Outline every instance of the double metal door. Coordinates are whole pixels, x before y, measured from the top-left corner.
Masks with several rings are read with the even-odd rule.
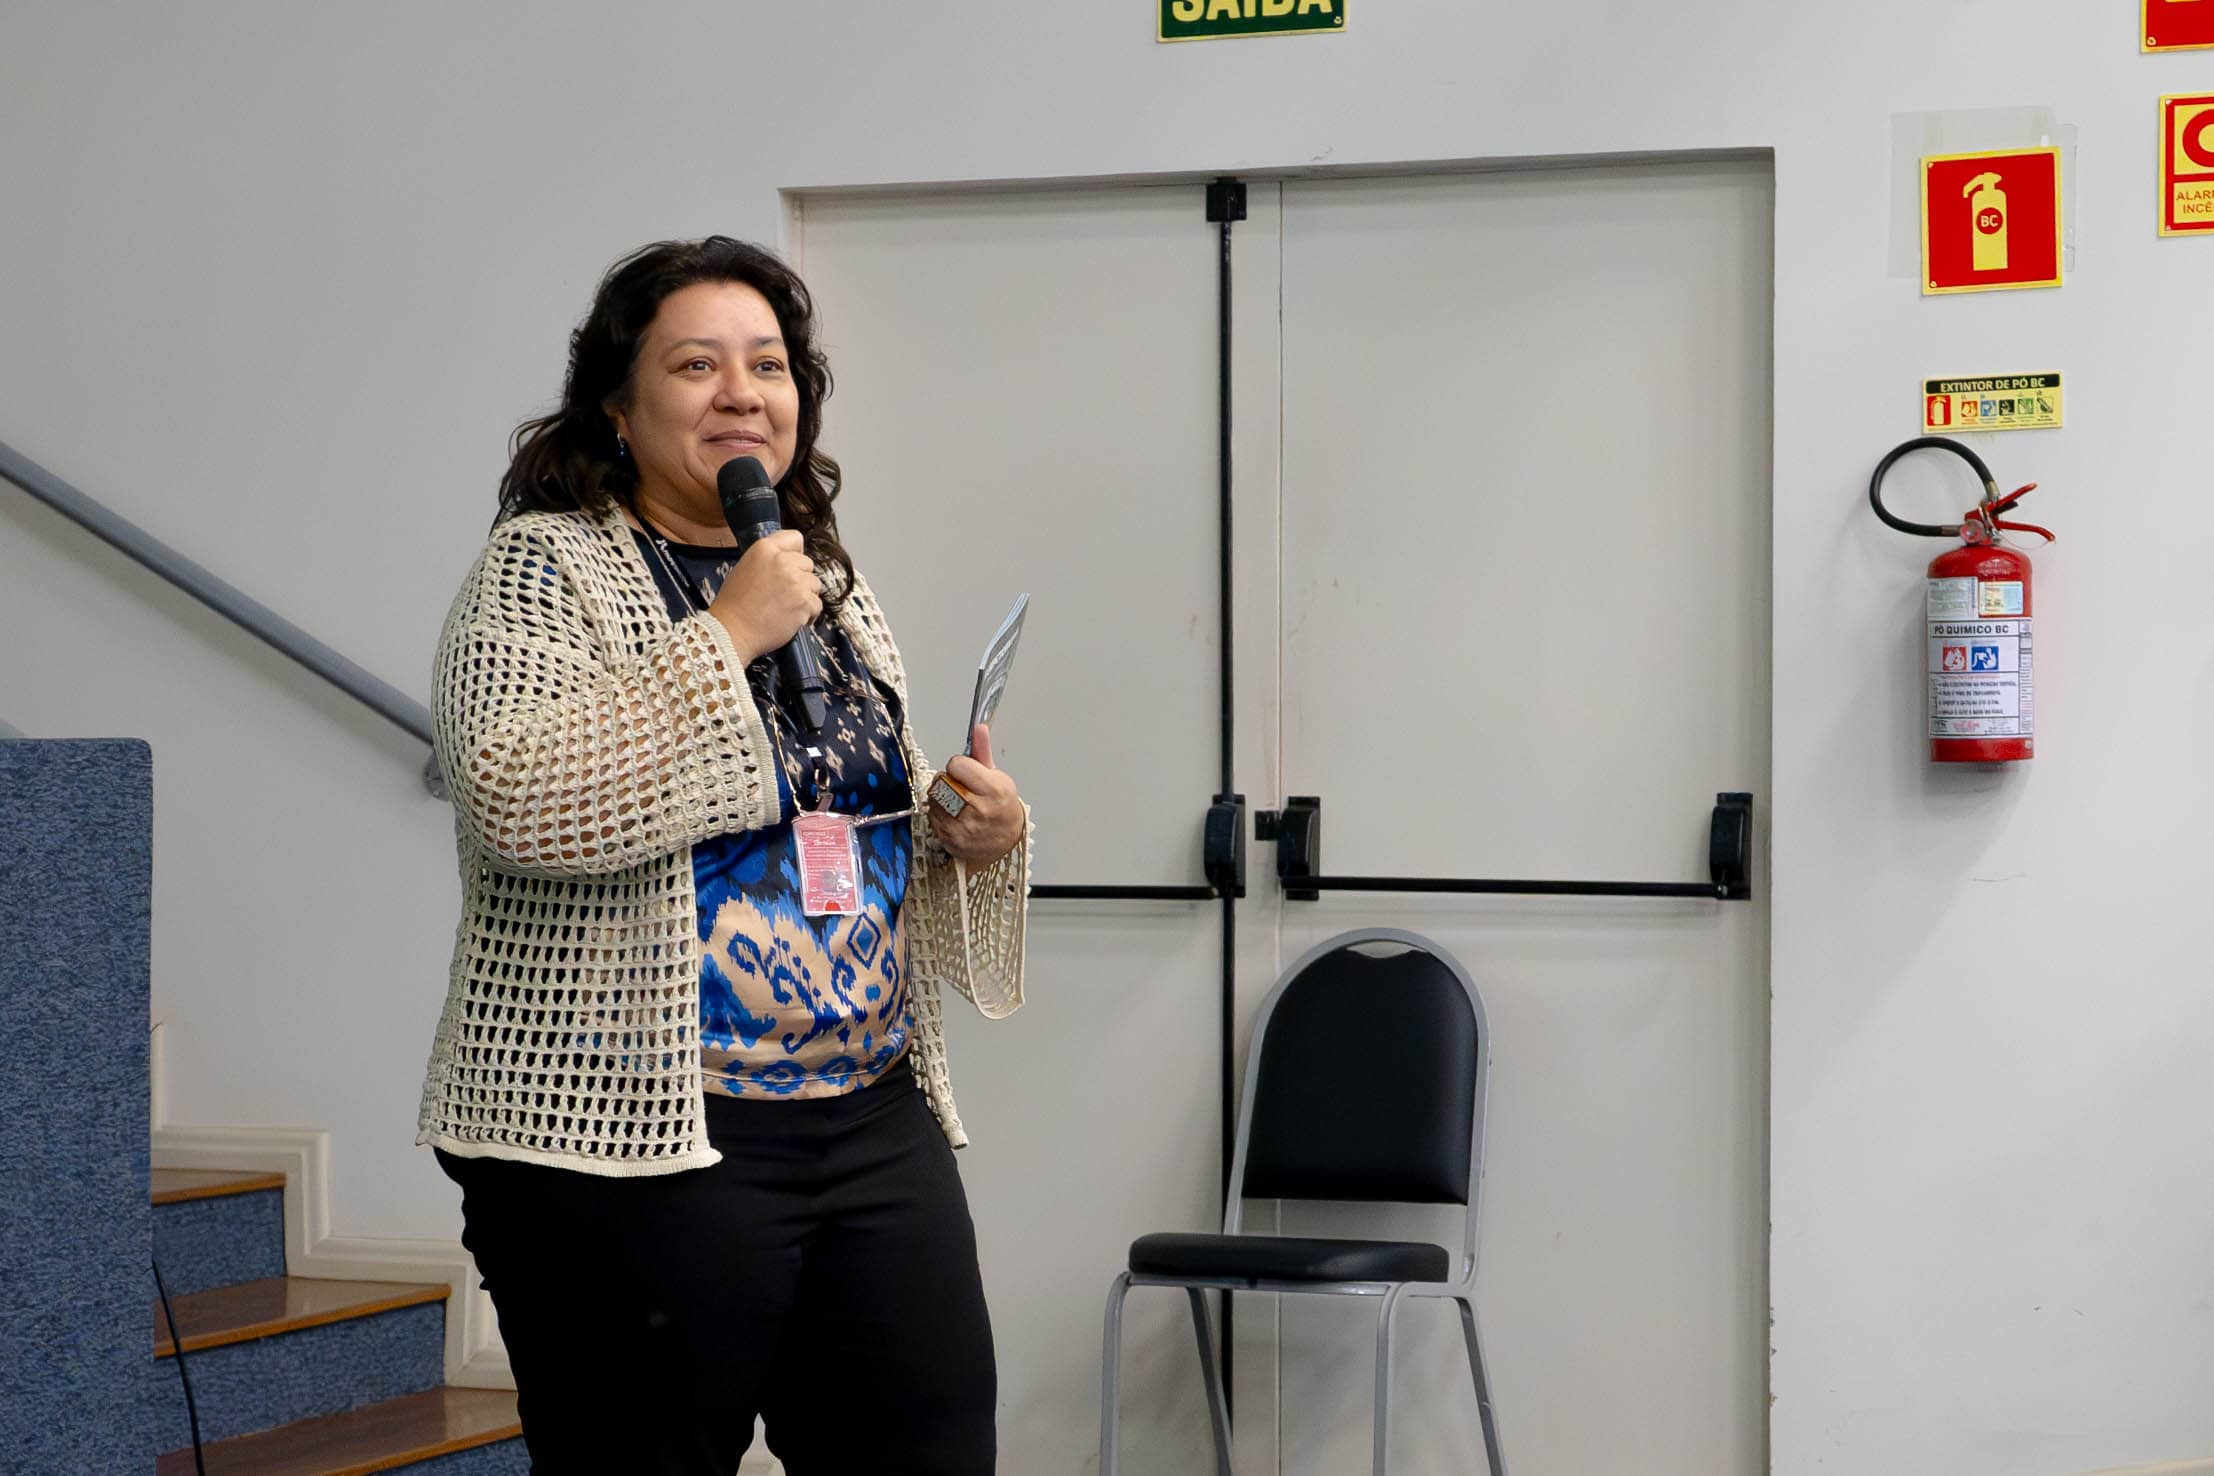
[[[977,647],[1016,590],[1033,591],[1033,612],[997,738],[1040,818],[1039,883],[1199,888],[1203,815],[1221,786],[1223,617],[1234,663],[1232,774],[1257,811],[1320,795],[1325,874],[1701,880],[1717,793],[1768,791],[1769,177],[1765,163],[1707,163],[1247,184],[1246,217],[1231,228],[1232,530],[1227,613],[1218,503],[1221,237],[1195,184],[799,199],[792,245],[818,297],[838,385],[824,439],[845,466],[844,531],[893,618],[913,677],[919,730],[953,745]],[[952,1063],[976,1144],[964,1158],[1000,1341],[1007,1468],[1079,1472],[1096,1440],[1097,1326],[1105,1284],[1134,1235],[1218,1218],[1224,936],[1234,965],[1233,1036],[1283,963],[1334,930],[1377,921],[1429,933],[1463,959],[1485,991],[1495,1039],[1480,1305],[1509,1462],[1523,1470],[1757,1471],[1765,1466],[1767,904],[1757,874],[1748,900],[1337,893],[1288,899],[1269,843],[1254,841],[1243,903],[1042,899],[1032,907],[1030,1006],[999,1026],[950,1012]],[[1362,1468],[1373,1341],[1362,1305],[1237,1299],[1240,1469],[1322,1474]],[[1124,1390],[1128,1471],[1205,1471],[1204,1413],[1180,1301],[1133,1299]],[[1398,1429],[1406,1471],[1480,1469],[1474,1414],[1452,1327],[1407,1318]],[[1293,1231],[1442,1238],[1437,1216],[1322,1205],[1286,1213]],[[1347,1021],[1345,1076],[1322,1089],[1359,1093],[1361,1021]]]

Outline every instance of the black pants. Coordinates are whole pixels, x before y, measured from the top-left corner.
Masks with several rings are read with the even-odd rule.
[[[496,1308],[518,1387],[521,1421],[536,1476],[732,1476],[762,1414],[771,1448],[792,1475],[987,1476],[996,1462],[996,1370],[972,1227],[952,1152],[904,1062],[873,1085],[844,1097],[791,1103],[707,1097],[708,1128],[720,1165],[672,1175],[617,1179],[496,1159],[437,1156],[463,1191],[464,1237]]]

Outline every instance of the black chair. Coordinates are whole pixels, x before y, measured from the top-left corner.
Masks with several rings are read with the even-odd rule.
[[[1117,1476],[1116,1415],[1123,1302],[1131,1286],[1182,1287],[1190,1301],[1207,1391],[1219,1476],[1231,1476],[1228,1423],[1203,1290],[1208,1289],[1380,1297],[1374,1421],[1374,1474],[1385,1476],[1390,1438],[1391,1353],[1395,1316],[1403,1297],[1446,1298],[1458,1304],[1491,1476],[1506,1476],[1473,1307],[1490,1039],[1480,995],[1464,969],[1429,940],[1403,930],[1374,928],[1338,934],[1290,966],[1260,1008],[1245,1078],[1231,1180],[1241,1191],[1228,1202],[1222,1234],[1150,1234],[1137,1240],[1107,1299],[1099,1476]],[[1299,1238],[1241,1232],[1242,1198],[1459,1204],[1464,1206],[1461,1254],[1425,1243]]]

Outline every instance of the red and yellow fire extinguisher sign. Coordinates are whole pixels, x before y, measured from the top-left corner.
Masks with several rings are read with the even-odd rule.
[[[2033,483],[2002,496],[1988,467],[1970,447],[1945,437],[1924,436],[1901,444],[1882,458],[1870,482],[1869,499],[1878,519],[1900,532],[1959,541],[1930,562],[1926,573],[1927,727],[1931,759],[1937,762],[2000,763],[2027,760],[2034,755],[2033,605],[2031,560],[2003,538],[2006,532],[2034,533],[2051,543],[2054,535],[2043,528],[2002,518],[2037,485]],[[1984,498],[1955,525],[1921,524],[1896,518],[1883,504],[1881,490],[1886,473],[1903,456],[1924,448],[1947,450],[1968,462],[1984,484]]]

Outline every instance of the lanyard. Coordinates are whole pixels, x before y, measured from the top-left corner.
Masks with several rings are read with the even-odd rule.
[[[640,515],[639,521],[647,533],[649,546],[654,550],[658,561],[688,603],[699,613],[706,613],[712,604],[713,592],[708,589],[704,579],[695,585],[685,578],[679,567],[673,550],[658,529]]]
[[[703,579],[696,584],[684,577],[675,552],[661,532],[640,514],[639,519],[647,534],[647,542],[670,579],[697,613],[707,614],[715,596]],[[799,744],[785,723],[785,717],[777,700],[763,700],[758,704],[767,715],[780,749],[796,747],[808,756],[816,799],[813,809],[827,812],[830,794],[821,748],[813,744]],[[757,699],[765,695],[757,690]]]

